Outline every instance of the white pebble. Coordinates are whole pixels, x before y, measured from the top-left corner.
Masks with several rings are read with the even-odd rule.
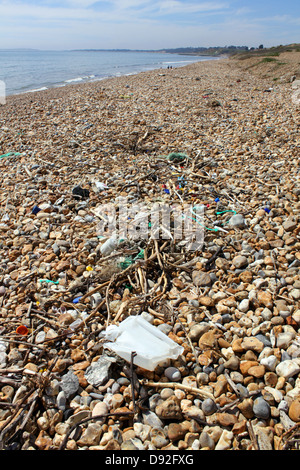
[[[226,450],[230,448],[233,437],[234,436],[232,432],[227,430],[223,430],[222,434],[215,448],[215,450]]]
[[[287,378],[285,379],[292,377],[300,372],[300,359],[295,359],[293,360],[286,360],[279,363],[276,368],[276,374],[280,376]]]

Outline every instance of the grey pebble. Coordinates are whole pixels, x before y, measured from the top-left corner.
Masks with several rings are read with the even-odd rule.
[[[236,390],[237,389],[239,393],[241,398],[248,398],[249,396],[249,390],[244,386],[240,383],[239,382],[236,386]]]
[[[142,414],[143,422],[143,424],[146,424],[152,426],[150,427],[163,428],[163,424],[162,422],[154,412],[150,411],[147,411]]]
[[[64,391],[66,398],[69,398],[74,395],[78,391],[79,385],[79,380],[72,370],[70,370],[64,375],[62,377],[60,384],[61,389]]]
[[[253,405],[253,411],[255,416],[260,419],[268,419],[270,415],[270,405],[261,397],[259,397],[255,399]]]
[[[164,373],[167,378],[171,381],[173,382],[177,382],[181,380],[181,374],[179,370],[177,368],[173,367],[168,367],[165,371]]]
[[[166,323],[164,323],[157,326],[158,331],[159,330],[166,335],[168,335],[172,329],[172,326]]]
[[[201,408],[205,415],[207,416],[211,415],[217,411],[217,406],[215,402],[215,401],[210,398],[206,398],[202,403]]]
[[[261,334],[257,334],[255,337],[263,343],[265,347],[271,347],[271,343],[270,341],[265,335]]]
[[[200,435],[200,440],[199,438],[200,443],[200,447],[203,448],[205,447],[211,449],[209,450],[213,450],[215,447],[215,443],[211,436],[205,431],[202,431]]]
[[[91,392],[90,395],[91,398],[97,400],[103,400],[104,396],[104,395],[99,393]]]
[[[85,375],[86,380],[93,386],[97,387],[101,385],[108,380],[111,366],[115,359],[111,357],[105,356],[101,356],[97,362],[93,362],[86,370]]]
[[[236,228],[244,228],[245,226],[245,221],[244,217],[240,214],[236,214],[230,218],[228,222],[228,226]]]
[[[57,396],[56,399],[56,404],[57,406],[60,410],[65,411],[66,407],[66,405],[67,401],[66,396],[64,391],[60,391]]]
[[[149,409],[152,411],[154,411],[157,405],[158,405],[163,402],[163,400],[160,393],[156,393],[150,397],[149,398]]]

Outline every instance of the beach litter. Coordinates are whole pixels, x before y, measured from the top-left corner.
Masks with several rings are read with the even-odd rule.
[[[169,359],[177,359],[179,355],[183,353],[184,348],[177,344],[157,328],[144,319],[139,316],[129,316],[118,325],[110,325],[103,333],[105,339],[108,343],[104,342],[104,347],[110,349],[129,362],[131,361],[131,357],[133,352],[135,353],[133,363],[152,372],[159,363]]]
[[[0,239],[0,448],[6,450],[149,450],[163,451],[299,449],[299,429],[300,227],[298,129],[297,105],[290,100],[291,84],[262,78],[243,71],[243,86],[238,85],[242,70],[225,59],[191,65],[162,74],[155,71],[10,98],[1,111],[6,128],[0,131],[3,149],[14,148],[19,155],[1,154]],[[127,100],[126,87],[136,90]],[[272,86],[272,93],[263,92]]]

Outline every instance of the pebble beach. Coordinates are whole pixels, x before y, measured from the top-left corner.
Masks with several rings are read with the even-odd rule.
[[[300,428],[300,182],[299,136],[300,116],[300,52],[285,55],[281,62],[256,64],[254,60],[225,59],[205,61],[178,68],[158,70],[9,97],[0,108],[0,446],[1,450],[76,450],[189,452],[201,450],[299,450]],[[150,209],[155,204],[204,206],[204,237],[201,249],[189,250],[184,242],[171,237],[124,239],[107,255],[102,248],[106,238],[98,231],[105,214],[99,208],[108,203],[116,207],[121,197]],[[136,364],[133,349],[129,361],[105,347],[107,329],[137,315],[175,343],[182,352],[175,358],[163,358],[153,371]]]

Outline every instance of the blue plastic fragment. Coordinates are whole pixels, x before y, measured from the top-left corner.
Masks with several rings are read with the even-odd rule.
[[[32,210],[32,213],[35,215],[40,211],[42,210],[36,205],[35,205]]]

